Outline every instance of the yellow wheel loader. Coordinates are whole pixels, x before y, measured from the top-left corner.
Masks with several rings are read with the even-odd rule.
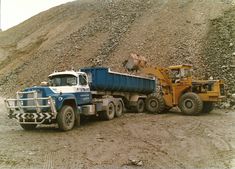
[[[176,66],[171,66],[167,68],[151,67],[144,68],[143,71],[146,74],[155,76],[159,81],[159,88],[156,95],[149,96],[146,100],[146,106],[147,110],[151,112],[162,113],[172,108],[173,107],[178,106],[182,112],[187,115],[197,115],[201,113],[206,113],[210,112],[213,108],[213,103],[218,102],[224,99],[225,97],[224,89],[224,85],[223,81],[219,80],[193,80],[192,75],[192,65],[178,65]]]

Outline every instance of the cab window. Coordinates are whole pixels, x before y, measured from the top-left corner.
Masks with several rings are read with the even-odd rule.
[[[191,77],[192,75],[192,69],[184,69],[184,77]]]
[[[50,81],[52,86],[75,86],[77,83],[77,78],[75,76],[71,75],[58,75],[50,77]]]
[[[87,77],[84,75],[79,75],[79,84],[85,86],[83,85],[87,85]]]

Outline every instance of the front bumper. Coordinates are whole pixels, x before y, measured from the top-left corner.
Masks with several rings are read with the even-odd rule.
[[[37,92],[35,91],[30,91],[28,92],[17,92],[17,96],[16,99],[5,99],[5,105],[8,113],[8,117],[11,119],[16,119],[19,123],[26,124],[41,124],[45,122],[46,121],[51,121],[54,119],[56,119],[57,113],[53,99],[50,97],[41,98],[37,97]],[[31,94],[34,96],[30,98],[24,98],[20,96],[24,95],[28,95],[26,94]],[[30,101],[32,105],[23,105],[22,102],[25,102]],[[47,104],[40,105],[39,102],[43,100],[46,101]],[[34,111],[32,112],[28,112],[27,109],[34,109]],[[44,111],[42,110],[46,109],[49,111]]]

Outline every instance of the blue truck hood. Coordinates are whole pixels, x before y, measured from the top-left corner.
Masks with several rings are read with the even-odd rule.
[[[45,86],[37,86],[33,87],[27,88],[23,91],[25,92],[32,91],[37,91],[38,95],[39,98],[44,97],[42,98],[49,97],[50,95],[55,102],[57,108],[59,109],[62,105],[65,100],[73,100],[78,104],[80,105],[87,104],[91,103],[92,99],[92,96],[90,92],[69,92],[65,93],[57,92],[59,91],[54,89],[56,88]],[[34,96],[29,96],[26,94],[22,96],[26,98],[28,97],[32,97]]]
[[[58,94],[53,92],[49,87],[45,86],[46,87],[42,86],[35,86],[33,87],[32,87],[24,89],[24,92],[33,91],[38,91],[36,92],[41,93],[41,97],[57,96],[58,96]]]

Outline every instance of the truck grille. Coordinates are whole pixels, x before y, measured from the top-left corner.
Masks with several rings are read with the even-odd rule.
[[[23,105],[26,106],[36,106],[35,101],[33,100],[25,100],[27,101],[23,101]],[[34,98],[34,93],[27,93],[29,94],[24,94],[23,97],[24,99],[29,98]],[[31,107],[29,108],[25,108],[23,109],[27,112],[36,111],[36,108],[35,107]],[[42,97],[42,92],[37,92],[37,97],[40,98]],[[43,100],[38,100],[38,104],[40,105],[43,105]]]

